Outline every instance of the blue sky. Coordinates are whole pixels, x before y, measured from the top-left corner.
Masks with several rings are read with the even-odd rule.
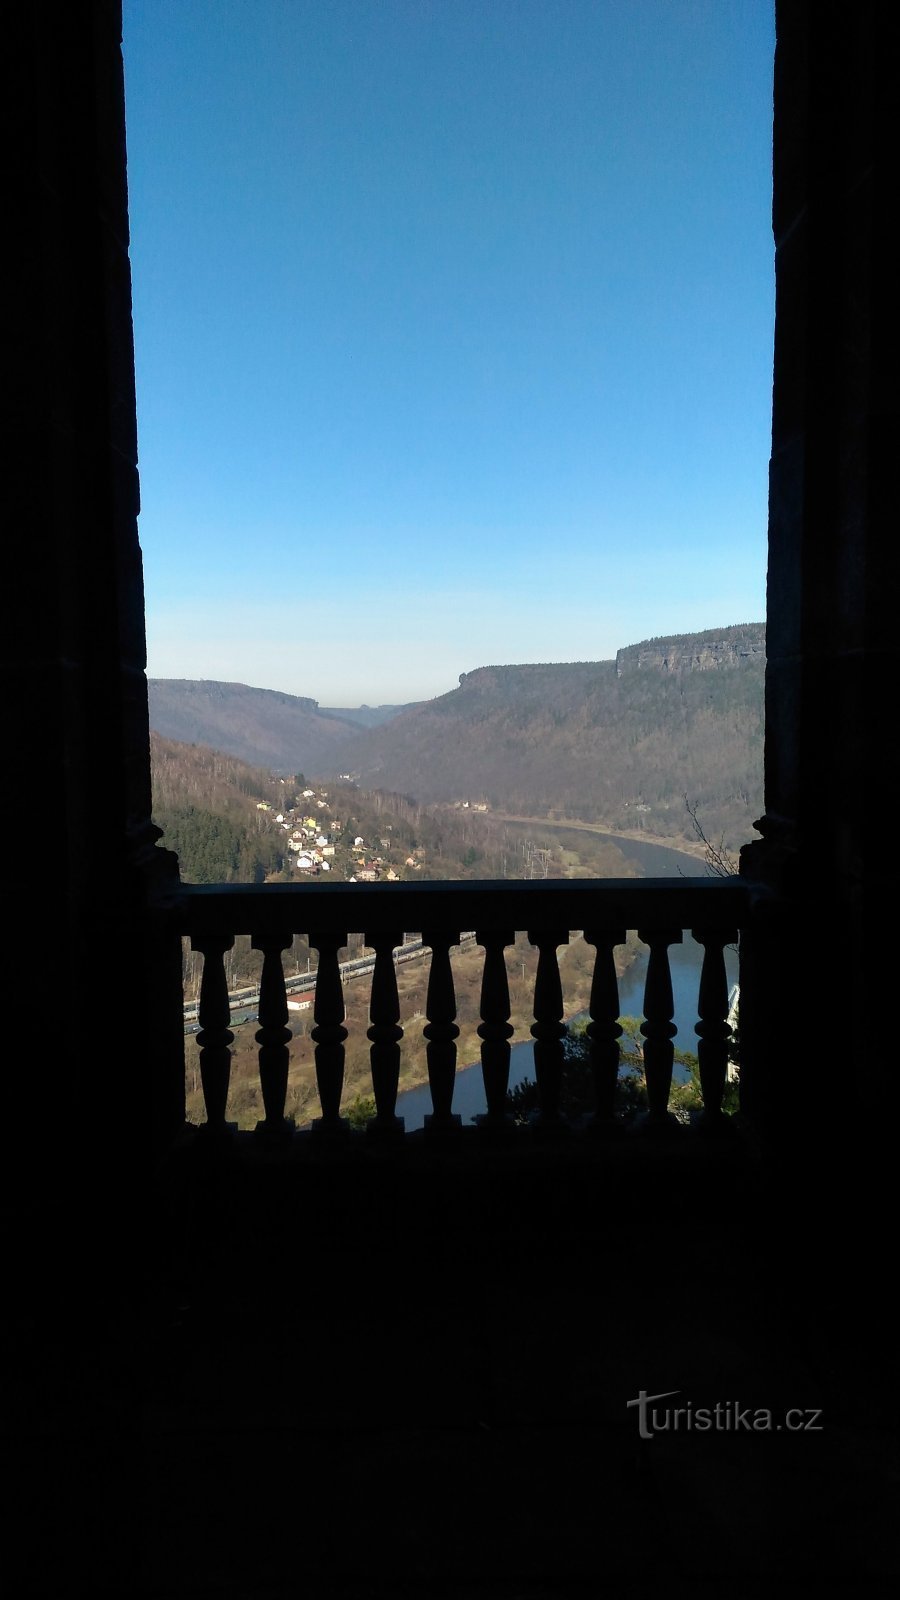
[[[479,664],[611,658],[619,646],[655,635],[763,619],[772,360],[771,89],[774,32],[771,6],[758,0],[125,0],[125,61],[142,514],[150,675],[233,680],[317,698],[323,706],[405,701],[442,693]]]

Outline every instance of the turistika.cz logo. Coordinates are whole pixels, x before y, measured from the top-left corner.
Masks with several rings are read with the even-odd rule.
[[[743,1406],[737,1401],[718,1402],[714,1407],[694,1407],[689,1401],[677,1406],[660,1406],[656,1403],[682,1393],[678,1389],[650,1395],[642,1389],[637,1397],[627,1402],[627,1408],[637,1408],[640,1438],[652,1439],[656,1433],[705,1431],[767,1433],[780,1431],[797,1432],[823,1431],[821,1408],[789,1408],[780,1415],[767,1408]]]

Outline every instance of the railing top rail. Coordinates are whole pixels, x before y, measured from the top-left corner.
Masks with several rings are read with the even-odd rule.
[[[747,882],[736,876],[711,878],[546,880],[542,881],[490,880],[359,885],[342,883],[181,885],[176,912],[180,932],[191,937],[211,932],[258,933],[275,928],[293,933],[356,931],[370,932],[435,928],[497,930],[549,927],[593,929],[612,928],[736,928],[747,921],[750,900]]]

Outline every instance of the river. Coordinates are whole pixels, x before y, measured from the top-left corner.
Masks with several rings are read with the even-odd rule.
[[[700,971],[703,952],[686,931],[682,945],[672,945],[669,951],[674,1003],[674,1019],[677,1029],[676,1048],[696,1052],[697,1039],[694,1031]],[[612,835],[606,835],[637,868],[641,877],[704,876],[702,862],[676,849]],[[462,1066],[457,1072],[452,1109],[462,1116],[464,1123],[487,1111],[480,1064]],[[642,950],[619,983],[621,1016],[641,1016],[647,957]],[[397,1099],[397,1113],[404,1118],[407,1131],[418,1129],[432,1108],[428,1085],[402,1092]],[[533,1045],[529,1039],[511,1045],[509,1087],[534,1076]],[[729,985],[737,982],[737,955],[729,949],[725,954]],[[563,824],[556,831],[566,831]]]

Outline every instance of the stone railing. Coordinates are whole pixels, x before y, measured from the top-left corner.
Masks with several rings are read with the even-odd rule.
[[[487,1111],[478,1124],[486,1132],[506,1130],[511,1028],[506,951],[522,929],[538,952],[531,1030],[540,1107],[532,1125],[539,1131],[564,1126],[560,1103],[566,1027],[558,950],[576,928],[596,951],[587,1028],[596,1107],[587,1125],[596,1132],[613,1125],[621,1033],[615,951],[631,928],[649,949],[641,1029],[650,1129],[668,1127],[675,1030],[669,950],[688,930],[704,951],[696,1008],[699,1064],[704,1107],[701,1123],[708,1128],[720,1122],[727,1065],[729,993],[723,950],[737,939],[747,913],[747,890],[738,878],[723,879],[603,880],[372,885],[183,886],[178,917],[179,930],[204,957],[199,1008],[200,1065],[209,1134],[226,1134],[232,1035],[224,958],[237,934],[248,934],[263,957],[259,996],[259,1069],[265,1117],[258,1130],[277,1139],[291,1132],[284,1115],[288,1077],[289,1028],[283,957],[295,934],[304,934],[318,955],[312,1036],[321,1115],[313,1125],[315,1135],[339,1137],[349,1131],[340,1114],[344,1077],[345,1010],[339,955],[352,931],[374,952],[368,1034],[376,1114],[367,1131],[377,1139],[403,1134],[403,1122],[396,1114],[402,1031],[394,956],[407,930],[416,930],[432,951],[424,1031],[433,1110],[425,1129],[434,1137],[458,1132],[461,1119],[452,1112],[458,1030],[451,951],[469,929],[484,950],[479,1033]]]

